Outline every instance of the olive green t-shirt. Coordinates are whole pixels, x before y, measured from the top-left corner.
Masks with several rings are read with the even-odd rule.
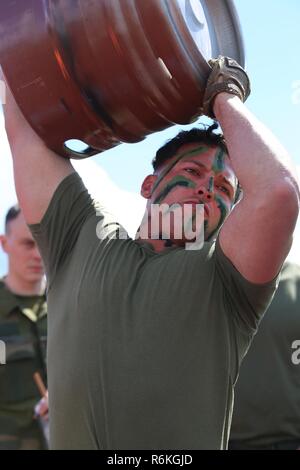
[[[242,365],[236,387],[231,439],[252,447],[259,447],[290,440],[300,439],[300,364],[292,358],[296,351],[292,344],[300,339],[300,266],[286,262],[283,269],[278,289],[270,306],[262,322]]]
[[[58,449],[218,449],[226,448],[231,420],[233,389],[240,362],[246,351],[262,314],[272,297],[276,282],[261,287],[247,282],[224,255],[218,243],[206,243],[200,251],[171,248],[156,254],[149,246],[130,239],[116,238],[117,223],[103,208],[92,201],[78,175],[74,172],[59,185],[40,225],[31,226],[45,262],[48,279],[49,336],[48,363],[50,407],[50,432],[51,448]]]
[[[6,438],[15,437],[29,438],[32,431],[32,426],[38,428],[37,422],[33,421],[34,407],[41,397],[33,378],[34,372],[39,372],[44,382],[46,382],[46,352],[47,314],[45,296],[23,296],[17,295],[7,289],[3,280],[1,278],[0,283],[0,339],[5,345],[5,364],[0,365],[0,448]]]

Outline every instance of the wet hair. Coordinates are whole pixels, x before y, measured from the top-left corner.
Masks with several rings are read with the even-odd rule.
[[[9,223],[17,218],[21,212],[21,210],[18,204],[17,204],[13,206],[8,210],[8,211],[5,218],[5,230],[7,234],[8,230]]]
[[[218,123],[215,120],[214,123],[209,126],[202,123],[202,128],[194,128],[188,131],[181,131],[173,138],[166,142],[163,146],[159,148],[152,162],[152,165],[155,172],[161,168],[164,164],[166,162],[172,158],[183,145],[191,143],[205,144],[212,147],[216,146],[219,147],[228,154],[228,150],[225,139],[219,127]],[[241,188],[238,181],[234,204],[238,201],[241,194]],[[214,131],[218,130],[218,132]]]

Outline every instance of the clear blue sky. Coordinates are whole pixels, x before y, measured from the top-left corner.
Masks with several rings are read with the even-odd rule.
[[[252,80],[252,94],[247,103],[250,109],[271,129],[288,149],[296,163],[300,165],[300,147],[299,143],[300,119],[300,89],[297,95],[299,104],[293,104],[292,98],[296,91],[293,87],[293,83],[300,82],[300,54],[299,50],[300,38],[300,0],[236,0],[235,2],[241,22],[246,50],[247,69]],[[95,159],[109,174],[112,179],[123,189],[138,191],[140,182],[145,174],[151,171],[150,161],[157,147],[166,140],[176,133],[179,129],[174,128],[155,134],[142,143],[130,145],[122,145],[117,148],[106,152]]]

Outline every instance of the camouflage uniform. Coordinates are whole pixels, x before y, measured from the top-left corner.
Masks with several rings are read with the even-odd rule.
[[[33,419],[34,407],[41,397],[33,378],[34,372],[39,372],[46,384],[46,350],[47,314],[45,296],[18,296],[9,291],[2,280],[0,280],[0,340],[4,341],[6,350],[6,364],[0,366],[0,450],[9,449],[39,449],[44,448],[44,440],[38,422]]]

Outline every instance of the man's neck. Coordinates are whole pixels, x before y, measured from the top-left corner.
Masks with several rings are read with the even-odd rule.
[[[136,238],[137,242],[149,245],[154,252],[159,253],[160,253],[170,248],[174,248],[179,247],[171,240],[166,239],[160,240],[162,239],[141,238],[137,233]]]
[[[148,214],[147,210],[146,210],[140,226],[136,234],[135,238],[137,242],[149,245],[153,251],[157,253],[161,253],[167,249],[173,248],[177,248],[179,245],[170,239],[166,236],[162,236],[159,232],[156,233],[152,230],[156,227],[151,225],[151,219]]]
[[[170,237],[170,230],[166,229],[166,228],[170,222],[169,214],[167,214],[167,223],[162,222],[163,216],[153,221],[151,218],[151,211],[147,205],[147,207],[140,226],[136,234],[135,239],[137,242],[149,245],[154,252],[160,253],[166,250],[180,248],[193,249],[197,250],[203,247],[203,241],[213,241],[217,235],[217,230],[211,233],[209,237],[205,237],[207,232],[206,229],[207,221],[204,221],[204,228],[201,224],[196,232],[187,231],[191,238],[186,238],[185,225],[182,229],[182,213],[179,214],[180,219],[176,226],[177,226],[177,230],[173,229],[177,237]],[[183,233],[184,237],[177,236]],[[195,248],[190,247],[194,244]]]
[[[4,278],[4,283],[9,290],[15,294],[23,296],[33,296],[42,295],[44,291],[44,283],[43,279],[35,282],[29,282],[25,280],[19,278],[10,273]]]

